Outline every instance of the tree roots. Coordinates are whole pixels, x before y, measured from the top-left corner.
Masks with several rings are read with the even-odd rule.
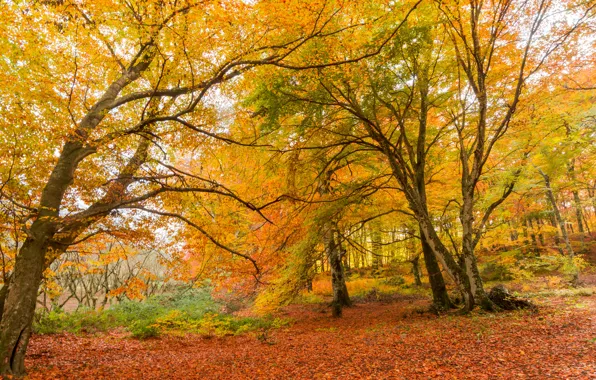
[[[537,310],[537,306],[525,299],[520,298],[513,295],[501,284],[492,288],[488,294],[488,298],[497,306],[503,310],[513,310],[526,309]]]

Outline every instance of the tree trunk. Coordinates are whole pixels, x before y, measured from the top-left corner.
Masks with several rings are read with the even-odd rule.
[[[2,312],[4,309],[6,298],[8,294],[8,290],[11,281],[12,275],[8,275],[4,283],[2,289],[0,289],[0,321],[1,323],[2,316]]]
[[[511,242],[514,242],[518,240],[518,235],[517,231],[510,221],[508,223],[510,230],[510,238]]]
[[[542,231],[542,227],[544,223],[543,224],[542,219],[538,218],[537,217],[536,222],[539,228],[538,237],[541,246],[545,246],[545,242],[544,237],[541,231]]]
[[[382,238],[379,230],[379,226],[375,223],[372,223],[370,227],[371,252],[372,256],[371,258],[372,260],[373,276],[379,275],[382,264],[382,254],[383,256],[382,247]]]
[[[474,296],[471,290],[470,280],[463,269],[463,262],[461,266],[455,260],[453,256],[444,245],[438,236],[431,223],[428,219],[428,215],[422,216],[419,221],[419,226],[422,233],[421,236],[425,240],[438,262],[440,262],[443,267],[454,282],[464,301],[466,310],[472,310],[475,305]]]
[[[582,234],[584,233],[584,228],[583,223],[581,202],[578,190],[574,188],[573,193],[574,202],[576,218],[578,226],[578,232]],[[568,175],[571,182],[574,187],[576,186],[575,163],[575,159],[571,159],[568,165]],[[567,130],[568,136],[570,132],[569,127]]]
[[[422,286],[421,276],[419,260],[420,256],[417,256],[409,262],[412,264],[412,273],[414,277],[416,287],[417,286],[418,287]]]
[[[494,311],[499,310],[496,306],[489,298],[487,293],[484,288],[483,283],[478,268],[476,258],[474,254],[464,253],[464,261],[466,269],[466,273],[469,279],[474,300],[474,304],[480,306],[483,310]]]
[[[448,294],[443,276],[437,260],[423,233],[420,233],[421,237],[421,242],[424,260],[433,296],[433,304],[440,310],[447,310],[454,306],[453,305]]]
[[[571,285],[576,286],[579,281],[579,269],[575,265],[573,259],[575,254],[571,245],[568,235],[566,227],[566,222],[559,210],[557,204],[551,185],[549,176],[540,169],[538,169],[539,173],[542,175],[545,185],[547,197],[552,208],[554,217],[558,223],[560,228],[563,239],[564,240],[572,272]]]
[[[537,240],[535,232],[533,223],[531,217],[527,217],[526,220],[526,224],[531,238],[532,244],[532,251],[536,251],[538,243]]]
[[[332,315],[335,317],[341,317],[343,306],[351,306],[351,301],[348,292],[345,280],[345,274],[342,262],[342,256],[345,254],[343,250],[335,228],[330,228],[326,231],[325,242],[326,250],[331,273],[333,296],[332,307]]]
[[[585,231],[583,223],[583,219],[581,201],[579,196],[579,192],[576,190],[574,190],[573,193],[575,209],[576,218],[578,226],[578,232],[582,234],[584,234]]]
[[[25,376],[24,358],[29,339],[36,305],[38,290],[41,283],[48,237],[47,222],[38,220],[31,229],[32,237],[28,237],[16,258],[15,267],[10,284],[3,311],[3,317],[0,323],[0,373],[4,375]]]
[[[474,300],[472,303],[478,305],[485,310],[494,311],[496,307],[489,298],[484,289],[483,282],[479,273],[475,252],[473,221],[474,217],[473,208],[473,194],[474,188],[467,191],[462,191],[463,195],[463,205],[460,217],[463,231],[462,236],[462,250],[461,254],[464,262],[464,269],[470,285],[470,291]]]

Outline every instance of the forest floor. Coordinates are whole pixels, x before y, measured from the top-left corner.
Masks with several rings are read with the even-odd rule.
[[[526,379],[596,379],[596,296],[587,296],[538,298],[534,300],[540,307],[538,312],[521,311],[490,314],[475,312],[468,315],[434,315],[424,311],[429,302],[412,296],[397,296],[390,300],[359,303],[345,311],[342,319],[331,319],[328,308],[318,305],[294,305],[285,309],[281,316],[295,321],[290,327],[269,331],[265,333],[209,339],[194,335],[164,337],[146,340],[134,340],[124,331],[87,335],[60,334],[32,336],[26,362],[30,379],[245,379],[336,379],[359,378],[382,379]]]

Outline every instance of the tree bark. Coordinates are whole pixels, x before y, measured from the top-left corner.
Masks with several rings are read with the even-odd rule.
[[[4,309],[6,298],[8,294],[8,290],[11,281],[12,275],[8,275],[3,286],[1,290],[0,288],[0,321],[1,323],[2,316],[2,312]]]
[[[451,253],[444,245],[438,236],[429,219],[428,215],[423,215],[419,220],[419,224],[423,239],[425,239],[429,247],[438,261],[443,267],[452,279],[457,287],[463,298],[466,310],[472,310],[476,304],[474,299],[474,295],[472,291],[469,278],[463,268],[463,262],[461,265],[456,261]]]
[[[539,229],[538,236],[539,241],[541,246],[545,246],[545,242],[544,237],[541,231],[542,231],[542,227],[544,223],[543,223],[541,218],[537,218],[536,221],[537,224]]]
[[[518,235],[517,231],[510,221],[508,223],[510,230],[510,238],[511,242],[514,242],[518,240]]]
[[[373,277],[379,275],[382,264],[382,257],[383,253],[382,248],[382,239],[379,227],[376,223],[372,223],[370,227],[371,253],[372,264],[373,272]]]

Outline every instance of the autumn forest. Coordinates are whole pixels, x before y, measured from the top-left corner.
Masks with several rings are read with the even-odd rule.
[[[596,1],[590,0],[9,0],[1,2],[0,43],[0,378],[61,379],[308,379],[312,378],[429,379],[596,378]]]

